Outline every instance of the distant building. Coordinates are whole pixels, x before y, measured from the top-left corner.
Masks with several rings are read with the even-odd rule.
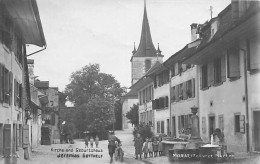
[[[141,78],[145,75],[145,74],[157,61],[162,62],[163,60],[163,56],[161,52],[158,45],[158,49],[156,50],[152,41],[152,39],[149,24],[147,15],[146,4],[145,4],[144,8],[144,12],[142,26],[141,37],[139,45],[137,49],[137,51],[134,45],[134,50],[132,51],[131,64],[131,84],[133,85]],[[134,90],[129,92],[131,92],[131,98],[127,98],[130,93],[122,97],[123,105],[123,126],[124,124],[126,129],[127,122],[126,124],[127,119],[124,118],[124,114],[128,111],[129,111],[131,106],[135,103],[138,102],[138,97],[137,92]]]
[[[46,45],[38,9],[36,1],[34,0],[21,1],[17,0],[1,0],[0,3],[0,155],[9,156],[17,153],[23,158],[23,151],[22,147],[30,147],[31,143],[29,139],[29,127],[27,122],[30,118],[31,107],[30,88],[28,74],[27,58],[26,49],[26,44],[32,44],[41,47],[45,47]],[[22,139],[22,134],[24,135],[24,139]]]
[[[260,14],[260,1],[240,1],[232,0],[231,4],[219,13],[217,17],[212,19],[208,22],[200,26],[198,32],[201,39],[201,43],[198,47],[195,53],[184,61],[185,64],[194,64],[198,65],[199,79],[199,100],[200,122],[200,128],[201,136],[204,141],[210,141],[210,136],[215,128],[220,128],[224,135],[228,151],[237,153],[251,151],[260,151],[260,100],[260,78],[259,74],[260,66],[260,30],[259,26]]]

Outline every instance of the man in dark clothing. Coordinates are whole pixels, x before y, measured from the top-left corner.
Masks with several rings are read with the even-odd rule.
[[[136,159],[138,159],[138,154],[140,156],[140,160],[142,155],[143,140],[140,136],[140,134],[138,133],[136,138],[134,140],[135,151]]]
[[[121,142],[114,134],[114,132],[110,132],[110,134],[108,138],[108,147],[110,158],[110,163],[114,162],[113,161],[113,154],[115,153],[116,145],[116,140],[119,144]]]

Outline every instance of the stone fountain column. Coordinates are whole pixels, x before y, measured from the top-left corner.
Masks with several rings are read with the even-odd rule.
[[[197,139],[201,140],[200,135],[199,121],[199,117],[195,114],[198,112],[198,107],[194,107],[196,106],[192,107],[191,106],[191,111],[193,115],[191,117],[191,135],[190,139],[193,140],[195,139],[196,141]]]

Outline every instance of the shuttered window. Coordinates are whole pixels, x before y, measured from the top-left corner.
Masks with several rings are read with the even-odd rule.
[[[207,69],[208,66],[207,65],[203,65],[201,68],[201,72],[200,70],[201,76],[200,75],[201,79],[200,78],[201,82],[200,80],[201,89],[207,88],[208,86],[208,67]]]
[[[227,63],[228,67],[227,68],[227,72],[228,74],[227,73],[228,78],[236,78],[240,77],[240,73],[239,60],[239,50],[237,49],[229,49],[227,52]]]
[[[188,97],[187,96],[187,82],[185,82],[181,85],[183,85],[183,98],[185,101]]]
[[[0,64],[0,102],[3,103],[4,97],[4,68],[2,64]]]
[[[183,100],[183,84],[179,84],[179,100]]]
[[[214,61],[214,84],[217,84],[222,82],[221,77],[221,58],[217,59]]]
[[[161,133],[164,133],[164,121],[161,121]]]
[[[160,121],[157,121],[157,133],[160,133]]]
[[[208,79],[208,87],[212,86],[214,83],[214,74],[215,76],[214,69],[214,64],[215,63],[212,62],[208,63],[207,67],[208,67],[207,73]]]
[[[192,84],[192,97],[195,97],[195,78],[194,78],[191,80]]]
[[[171,101],[174,102],[176,101],[176,95],[175,90],[175,86],[171,88]]]
[[[180,101],[179,100],[179,85],[177,85],[175,89],[175,92],[176,102]]]
[[[221,82],[224,82],[226,79],[226,55],[223,55],[221,58]]]
[[[259,37],[256,37],[247,41],[247,48],[248,64],[248,68],[250,71],[260,69],[260,41]]]
[[[235,115],[235,132],[245,133],[245,116],[244,115],[236,114]]]

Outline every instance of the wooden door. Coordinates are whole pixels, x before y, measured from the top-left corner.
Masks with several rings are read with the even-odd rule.
[[[11,154],[11,124],[5,124],[4,127],[3,136],[3,140],[4,156],[10,156]]]
[[[260,151],[260,111],[255,111],[253,115],[254,123],[254,141],[255,151]]]

